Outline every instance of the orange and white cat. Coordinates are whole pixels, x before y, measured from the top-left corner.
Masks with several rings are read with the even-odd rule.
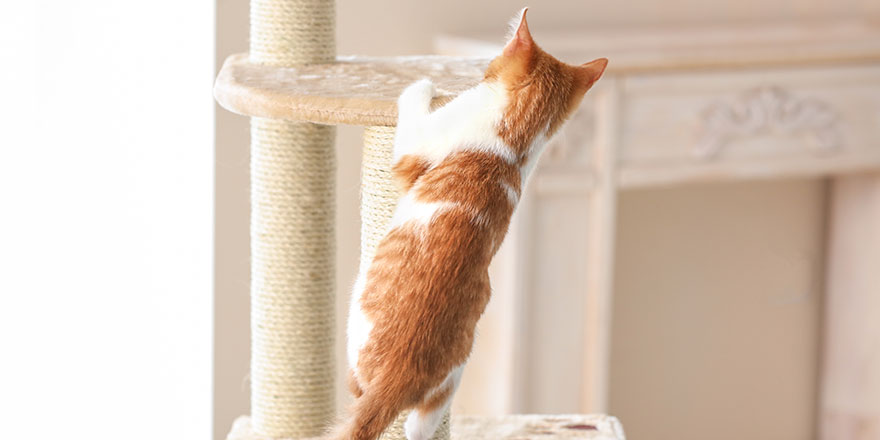
[[[555,134],[603,72],[608,60],[600,59],[578,66],[562,63],[539,48],[531,38],[523,8],[514,24],[512,35],[502,54],[491,62],[482,82],[437,110],[429,109],[435,89],[429,80],[421,80],[406,88],[398,100],[399,116],[393,154],[393,172],[403,194],[372,262],[363,262],[353,290],[348,325],[348,356],[351,369],[350,386],[356,398],[350,419],[333,434],[336,439],[375,440],[402,410],[413,409],[405,424],[407,440],[428,440],[438,427],[458,385],[473,343],[476,324],[489,300],[490,288],[487,268],[504,237],[527,178],[548,140]]]

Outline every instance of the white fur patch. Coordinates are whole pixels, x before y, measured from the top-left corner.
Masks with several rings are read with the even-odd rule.
[[[492,144],[488,145],[477,145],[464,148],[465,151],[472,151],[484,153],[500,157],[503,160],[508,164],[512,165],[517,162],[517,158],[512,149],[503,144]]]
[[[434,166],[441,162],[447,156],[457,151],[479,151],[500,156],[509,163],[513,163],[516,159],[510,149],[497,134],[497,128],[507,104],[507,93],[499,83],[482,83],[462,93],[454,100],[432,113],[422,115],[417,111],[400,115],[398,129],[395,139],[395,161],[404,155],[413,154],[420,156]]]
[[[509,21],[508,32],[506,36],[506,41],[508,42],[513,39],[517,32],[525,14],[528,8],[526,7],[518,12],[516,16],[515,16]]]
[[[417,201],[413,192],[411,191],[403,197],[399,201],[390,223],[390,230],[408,223],[414,222],[418,225],[428,225],[438,212],[458,206],[455,203],[437,202],[428,203]]]
[[[350,367],[357,377],[357,369],[358,357],[360,350],[365,346],[374,325],[368,320],[361,307],[361,299],[366,283],[366,277],[363,273],[358,275],[357,279],[352,290],[347,329],[347,355]]]
[[[430,106],[435,90],[434,84],[430,80],[422,79],[408,86],[398,99],[398,108],[399,114],[393,149],[393,163],[397,162],[402,156],[416,150],[421,138],[421,132],[430,110]]]
[[[545,129],[535,137],[528,149],[529,153],[520,171],[521,175],[521,184],[520,188],[525,188],[526,185],[530,176],[536,167],[539,159],[549,140],[546,134],[549,127],[545,127]]]
[[[508,199],[512,206],[513,204],[515,207],[519,200],[519,195],[515,189],[509,184],[507,182],[501,181],[500,184],[503,190],[504,189]]]

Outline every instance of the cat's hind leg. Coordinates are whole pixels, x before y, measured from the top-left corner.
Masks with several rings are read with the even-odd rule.
[[[453,369],[442,383],[428,394],[421,404],[416,407],[409,415],[404,426],[407,440],[430,440],[443,420],[444,415],[450,407],[453,396],[460,383],[463,365]]]

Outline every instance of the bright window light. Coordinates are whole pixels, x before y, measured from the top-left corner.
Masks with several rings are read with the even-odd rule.
[[[214,2],[161,0],[147,2],[35,0],[0,4],[0,128],[0,394],[4,437],[20,439],[81,438],[104,439],[210,439],[211,435],[213,124],[211,89],[214,64]]]

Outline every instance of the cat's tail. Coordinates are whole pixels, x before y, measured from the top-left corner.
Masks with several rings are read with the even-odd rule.
[[[402,410],[406,409],[406,405],[402,403],[402,395],[399,391],[387,388],[377,389],[366,389],[363,394],[355,401],[351,409],[348,419],[339,424],[326,438],[326,440],[376,440],[379,436],[395,419]]]

